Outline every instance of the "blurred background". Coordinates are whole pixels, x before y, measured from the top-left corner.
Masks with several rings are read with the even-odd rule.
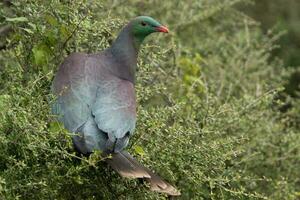
[[[246,6],[242,6],[240,9],[247,14],[260,23],[260,27],[266,35],[270,30],[274,30],[282,33],[281,38],[275,43],[279,46],[272,51],[273,55],[279,57],[284,60],[285,66],[289,68],[294,68],[295,72],[291,76],[288,84],[286,90],[290,95],[299,97],[300,85],[300,1],[296,0],[254,0],[251,4]]]
[[[278,56],[284,59],[287,66],[292,67],[296,67],[300,65],[299,48],[300,50],[300,27],[299,23],[300,15],[299,8],[300,10],[300,1],[294,0],[285,0],[263,1],[255,0],[253,4],[243,9],[243,11],[256,20],[261,23],[261,28],[266,34],[268,30],[273,29],[280,31],[284,33],[278,42],[279,47],[275,52],[274,50],[274,55]]]

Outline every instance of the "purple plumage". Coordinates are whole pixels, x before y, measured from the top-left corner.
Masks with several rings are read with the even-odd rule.
[[[112,159],[108,159],[107,163],[120,174],[125,177],[142,178],[146,178],[151,184],[153,190],[166,193],[170,195],[179,195],[180,193],[172,186],[146,168],[141,165],[123,149],[127,146],[130,137],[134,132],[136,120],[136,104],[134,87],[136,66],[139,47],[146,36],[154,32],[167,32],[166,28],[162,26],[155,20],[149,17],[142,16],[134,19],[126,26],[125,26],[112,46],[100,53],[94,54],[74,53],[67,57],[58,70],[53,82],[53,93],[57,95],[57,99],[52,108],[53,112],[69,131],[77,133],[73,138],[74,145],[78,151],[84,154],[92,153],[95,150],[101,150],[105,154],[112,153]]]
[[[53,85],[54,92],[57,96],[57,102],[54,107],[54,112],[59,116],[59,120],[63,122],[66,128],[71,131],[80,134],[74,138],[74,143],[77,149],[84,153],[89,153],[96,149],[109,152],[117,152],[122,150],[127,145],[129,137],[134,131],[136,119],[136,104],[133,83],[127,80],[116,76],[111,69],[116,65],[112,55],[108,49],[102,53],[98,54],[89,54],[75,53],[70,55],[60,67],[54,80]]]

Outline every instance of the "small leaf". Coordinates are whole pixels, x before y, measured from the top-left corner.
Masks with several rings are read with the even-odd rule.
[[[45,65],[47,63],[49,56],[49,54],[47,50],[48,47],[47,46],[42,44],[37,44],[39,45],[35,45],[32,50],[33,54],[34,61],[36,65]]]
[[[33,34],[34,32],[32,30],[25,28],[23,28],[23,30],[30,34]]]
[[[142,147],[137,145],[135,146],[134,147],[134,151],[138,154],[142,156],[146,154],[145,153]]]
[[[33,30],[36,30],[36,25],[32,23],[29,22],[28,25],[32,27]]]
[[[34,49],[33,51],[34,55],[34,59],[36,64],[39,65],[43,64],[45,59],[44,60],[45,56],[45,52],[43,50],[39,49]]]
[[[49,128],[50,132],[56,132],[60,131],[64,129],[62,124],[57,121],[52,122],[50,123],[50,127]]]
[[[61,36],[62,34],[63,39],[67,39],[70,35],[71,34],[67,27],[68,26],[62,25],[60,28]]]
[[[8,106],[10,101],[8,100],[10,100],[10,96],[8,95],[0,95],[0,107],[1,111],[5,110]]]
[[[57,26],[58,24],[58,22],[55,17],[51,16],[52,15],[47,15],[45,18],[48,23],[53,26]]]
[[[23,17],[9,18],[7,16],[6,21],[11,22],[26,22],[29,20],[25,17]]]

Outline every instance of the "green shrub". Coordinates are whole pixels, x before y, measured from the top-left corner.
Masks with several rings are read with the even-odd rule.
[[[49,104],[54,98],[50,93],[50,85],[58,65],[68,53],[75,51],[95,52],[106,48],[116,36],[123,24],[133,17],[139,15],[150,15],[167,25],[172,32],[168,36],[152,36],[143,47],[140,54],[137,82],[138,118],[137,130],[131,141],[129,150],[145,165],[151,168],[177,186],[182,192],[181,199],[299,199],[300,185],[299,157],[300,143],[299,127],[293,122],[297,107],[289,113],[282,113],[277,110],[284,103],[277,99],[278,92],[282,90],[289,72],[285,70],[280,60],[269,57],[278,35],[263,35],[255,22],[233,8],[235,4],[246,1],[221,0],[179,1],[159,1],[153,0],[145,2],[136,0],[126,1],[35,1],[14,1],[10,8],[1,10],[3,22],[12,26],[13,31],[7,38],[6,49],[2,50],[0,57],[2,63],[0,82],[0,195],[5,199],[167,199],[164,195],[151,192],[137,180],[126,180],[121,178],[103,163],[100,156],[95,154],[88,158],[79,157],[75,154],[70,140],[71,134],[54,122],[50,113]]]

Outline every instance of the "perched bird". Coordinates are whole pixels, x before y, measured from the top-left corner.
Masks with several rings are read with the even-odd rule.
[[[101,150],[105,155],[112,154],[111,158],[105,160],[109,165],[123,177],[134,178],[145,178],[150,184],[151,190],[161,192],[173,196],[180,195],[180,192],[156,174],[142,165],[127,152],[123,149],[128,145],[128,142],[134,131],[136,122],[136,106],[135,91],[134,87],[138,53],[140,46],[144,39],[150,34],[156,32],[168,33],[168,29],[152,18],[147,16],[139,16],[130,21],[122,30],[116,39],[110,47],[99,53],[92,54],[80,53],[73,53],[66,58],[59,68],[54,79],[52,87],[53,93],[58,96],[52,107],[52,112],[58,116],[58,120],[64,124],[65,128],[72,132],[77,133],[73,138],[73,142],[76,149],[83,154],[89,154],[96,150]]]

